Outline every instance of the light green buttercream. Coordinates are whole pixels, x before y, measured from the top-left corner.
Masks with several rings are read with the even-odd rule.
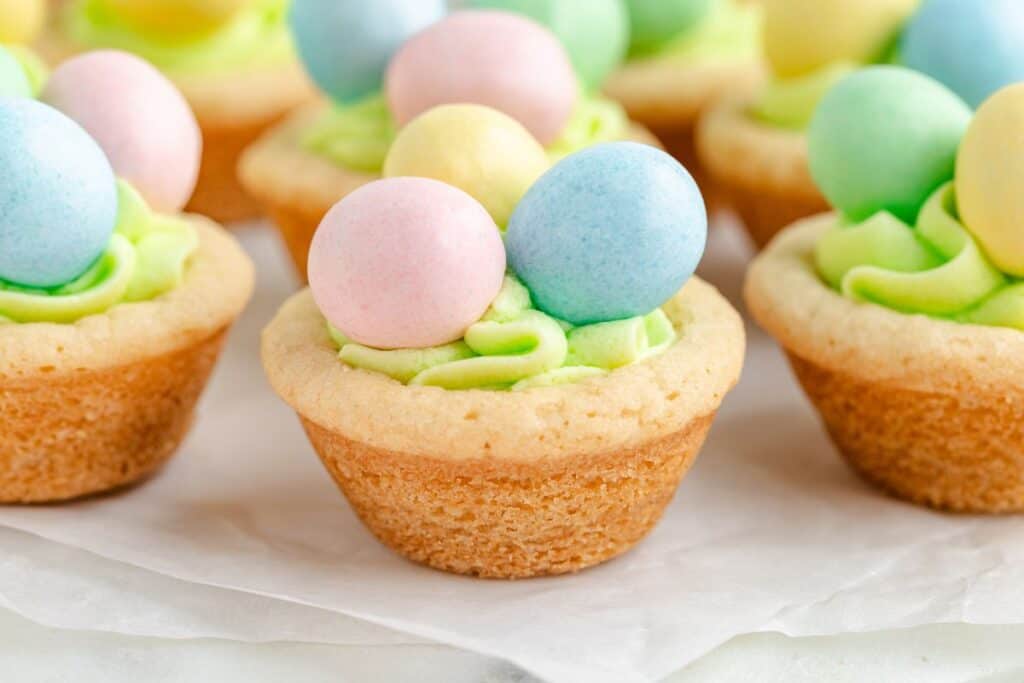
[[[686,62],[713,60],[755,60],[760,58],[760,39],[761,11],[756,2],[742,2],[738,0],[716,0],[710,12],[692,28],[652,51],[637,56],[642,59],[668,60]]]
[[[87,316],[105,312],[118,303],[148,300],[175,288],[182,283],[187,261],[198,247],[198,235],[191,225],[178,219],[152,213],[138,193],[122,180],[119,184],[119,208],[118,223],[107,250],[86,273],[74,281],[58,288],[46,290],[31,289],[0,282],[0,321],[21,323],[38,322],[70,323]]]
[[[760,121],[777,127],[798,130],[805,130],[809,124],[818,104],[832,86],[854,70],[856,66],[849,63],[836,63],[800,77],[789,79],[776,79],[769,82],[761,92],[758,99],[751,108],[751,114]]]
[[[890,214],[880,213],[861,223],[850,225],[839,222],[819,239],[815,252],[816,265],[823,279],[850,299],[872,302],[904,313],[917,313],[974,323],[1024,329],[1024,286],[999,272],[987,259],[969,232],[957,219],[953,184],[949,183],[935,192],[922,208],[915,227],[911,227]]]
[[[306,150],[328,159],[339,166],[360,172],[376,174],[381,173],[385,159],[397,134],[397,128],[384,96],[377,94],[352,105],[334,105],[326,111],[304,131],[301,143]],[[627,135],[629,122],[628,117],[620,105],[609,100],[582,95],[573,115],[562,134],[547,150],[554,162],[575,152],[598,143],[622,140]]]
[[[119,18],[100,0],[73,0],[63,14],[64,27],[70,38],[80,45],[91,48],[115,48],[139,55],[165,71],[176,73],[202,73],[239,70],[249,67],[280,63],[291,59],[294,54],[287,24],[288,0],[254,0],[250,6],[242,10],[226,24],[212,33],[195,36],[170,36],[142,31]]]
[[[480,321],[468,328],[463,340],[442,346],[422,349],[380,350],[353,343],[337,330],[328,325],[329,334],[340,349],[339,358],[348,365],[385,374],[403,383],[457,389],[509,389],[517,391],[537,387],[562,385],[605,374],[611,370],[642,361],[668,348],[676,339],[676,331],[668,317],[659,308],[647,316],[575,328],[532,308],[529,292],[514,276],[507,276],[500,293]]]

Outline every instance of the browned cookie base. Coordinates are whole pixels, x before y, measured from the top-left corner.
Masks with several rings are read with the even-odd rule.
[[[1001,513],[1024,510],[1024,391],[1019,387],[1009,387],[1000,395],[985,395],[966,386],[958,393],[923,392],[877,382],[865,381],[819,366],[789,352],[790,362],[806,393],[820,413],[835,444],[851,466],[867,480],[904,499],[942,509],[963,512]]]
[[[0,503],[58,501],[96,493],[133,483],[149,475],[171,457],[187,434],[196,404],[224,343],[226,328],[208,338],[182,349],[122,366],[51,375],[43,374],[22,379],[10,378],[0,381],[0,415],[4,416],[0,430]]]
[[[774,188],[764,187],[756,189],[734,182],[725,176],[712,172],[710,176],[716,192],[718,200],[734,209],[740,218],[750,237],[758,249],[762,249],[785,227],[800,219],[827,211],[829,207],[824,198],[812,198],[779,192]]]
[[[707,415],[693,420],[685,429],[627,451],[562,458],[556,461],[516,463],[486,458],[459,461],[411,455],[370,447],[303,420],[306,431],[324,464],[363,522],[384,544],[412,560],[445,571],[491,578],[522,578],[575,572],[619,556],[640,541],[656,524],[703,443],[714,415]]]

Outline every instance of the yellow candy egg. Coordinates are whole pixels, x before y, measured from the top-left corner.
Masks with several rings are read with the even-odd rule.
[[[1018,277],[1024,277],[1024,83],[1004,88],[986,101],[976,113],[960,147],[956,172],[956,189],[959,212],[963,223],[977,239],[993,263],[1002,271]]]
[[[43,26],[45,20],[47,0],[0,0],[0,43],[29,43],[35,40]]]
[[[412,176],[432,178],[454,186],[471,195],[485,207],[498,225],[505,228],[517,204],[536,179],[550,168],[550,162],[543,147],[518,121],[496,110],[478,105],[459,104],[439,106],[426,112],[409,123],[398,135],[385,161],[384,172],[385,177]]]
[[[919,4],[919,0],[763,0],[764,10],[763,36],[766,55],[776,75],[785,78],[803,75],[835,62],[865,63],[880,58],[894,43],[904,23]]]
[[[252,0],[106,0],[107,5],[122,18],[140,28],[167,34],[180,35],[197,34],[211,31],[226,22]]]

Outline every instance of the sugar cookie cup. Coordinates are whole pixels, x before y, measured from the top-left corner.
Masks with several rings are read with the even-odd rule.
[[[821,213],[829,209],[828,203],[815,184],[809,170],[806,134],[802,131],[766,125],[750,116],[751,97],[730,97],[718,102],[701,117],[696,132],[696,150],[702,166],[722,201],[736,211],[756,246],[762,248],[784,227],[801,218]]]
[[[813,250],[819,238],[835,223],[832,215],[803,220],[780,235],[757,257],[748,274],[745,293],[749,310],[758,323],[782,345],[800,382],[841,454],[861,476],[902,499],[943,509],[966,512],[1011,512],[1024,510],[1024,333],[1013,329],[967,324],[896,312],[880,306],[851,301],[822,282],[813,266]]]
[[[266,130],[279,122],[290,112],[313,98],[314,91],[296,57],[279,45],[288,43],[283,21],[271,49],[285,56],[271,59],[260,56],[251,63],[219,64],[212,57],[204,61],[188,57],[189,47],[168,47],[156,39],[124,31],[106,33],[103,26],[96,28],[85,20],[95,0],[70,0],[62,6],[38,45],[41,54],[54,66],[81,52],[104,48],[132,50],[133,46],[146,46],[137,52],[155,63],[183,94],[196,115],[203,137],[203,153],[198,183],[187,209],[222,223],[251,219],[260,216],[260,205],[244,191],[237,177],[237,164],[242,151]],[[71,26],[90,26],[89,42],[82,42]],[[168,45],[177,46],[172,40]]]
[[[322,317],[308,290],[290,299],[262,335],[263,364],[273,388],[298,414],[318,455],[359,517],[382,542],[407,558],[442,570],[485,577],[516,578],[573,572],[611,559],[637,544],[655,525],[699,451],[723,397],[738,380],[744,352],[744,329],[738,314],[715,289],[695,278],[663,308],[682,332],[673,347],[651,360],[576,384],[518,392],[449,391],[435,387],[406,386],[383,375],[341,364]]]
[[[99,493],[137,482],[154,472],[175,453],[191,426],[195,405],[221,349],[227,331],[245,305],[253,289],[253,267],[236,242],[215,225],[200,217],[187,219],[199,236],[199,244],[180,286],[150,301],[117,305],[106,312],[85,317],[72,324],[34,323],[0,324],[0,411],[5,417],[0,428],[0,503],[36,503],[58,501]]]
[[[282,123],[266,133],[244,153],[239,166],[239,177],[250,196],[256,197],[278,230],[299,276],[305,282],[310,244],[318,226],[332,206],[356,189],[382,177],[380,172],[348,168],[310,150],[303,143],[303,138],[314,123],[322,118],[330,105],[324,102],[303,107]],[[627,130],[624,139],[660,147],[659,141],[642,126],[631,124]]]

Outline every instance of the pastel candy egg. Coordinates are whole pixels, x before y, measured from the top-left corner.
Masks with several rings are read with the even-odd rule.
[[[395,53],[411,36],[444,17],[447,11],[445,0],[293,0],[290,22],[298,50],[311,77],[324,92],[337,102],[351,103],[380,90],[388,64]]]
[[[32,88],[24,68],[11,52],[0,46],[0,97],[30,97],[32,93]]]
[[[495,110],[478,105],[460,104],[437,107],[417,118],[402,130],[392,145],[385,162],[383,172],[386,177],[407,176],[429,177],[459,188],[473,197],[485,207],[498,225],[506,225],[516,205],[529,188],[551,165],[543,148],[517,121]]]
[[[708,14],[715,0],[626,0],[625,4],[628,10],[631,35],[631,47],[637,51],[647,51],[658,47],[695,26]]]
[[[565,128],[576,105],[579,86],[565,48],[552,33],[532,20],[507,12],[478,10],[457,12],[414,37],[395,56],[386,75],[386,91],[392,111],[399,124],[404,125],[427,110],[442,104],[469,103],[492,107],[518,120],[544,145],[552,143]]]
[[[469,6],[480,9],[494,9],[515,12],[525,15],[550,29],[561,41],[568,51],[572,62],[583,84],[590,89],[597,89],[625,57],[629,34],[628,18],[621,0],[473,0]]]
[[[6,43],[25,44],[33,42],[42,29],[46,16],[47,0],[0,0],[0,43]]]
[[[47,288],[66,284],[84,273],[105,250],[115,226],[118,206],[115,177],[101,149],[79,125],[51,107],[28,98],[0,98],[0,177],[3,187],[0,197],[0,280],[28,287]]]
[[[421,178],[395,178],[372,182],[346,197],[327,214],[312,241],[308,266],[310,286],[318,306],[328,321],[354,341],[376,348],[424,348],[448,343],[461,338],[468,327],[479,320],[501,288],[507,261],[500,233],[484,208],[464,192],[438,181]]]
[[[252,0],[104,0],[105,4],[115,13],[128,22],[140,28],[170,35],[180,35],[199,34],[211,31],[226,23],[243,8],[250,4]]]
[[[880,211],[889,211],[906,222],[914,222],[920,208],[933,191],[953,177],[957,149],[971,117],[971,110],[960,98],[931,78],[904,68],[884,66],[862,69],[843,79],[826,94],[813,116],[808,133],[810,170],[815,182],[832,205],[856,220],[863,220]]]
[[[41,99],[74,119],[99,142],[117,174],[135,187],[156,210],[169,213],[181,211],[193,193],[199,172],[202,142],[200,129],[188,104],[172,83],[150,64],[128,53],[110,50],[86,53],[65,62],[53,72],[41,95]]]
[[[692,275],[704,251],[707,232],[707,217],[704,201],[691,175],[672,157],[652,147],[622,141],[598,145],[565,158],[537,181],[517,207],[509,226],[506,240],[510,265],[530,290],[537,307],[555,317],[579,325],[629,318],[647,314],[670,299]]]
[[[967,101],[972,107],[976,107],[1002,87],[1024,80],[1024,4],[1018,0],[987,0],[980,2],[969,0],[927,0],[907,26],[900,51],[903,63],[909,67],[927,74],[940,81]]]
[[[959,213],[965,225],[978,240],[993,263],[1003,271],[1017,277],[1024,277],[1024,84],[1016,84],[1001,90],[981,106],[970,125],[959,152],[956,171],[956,190]]]
[[[880,59],[895,42],[905,21],[916,8],[920,0],[763,0],[764,12],[763,36],[765,53],[774,72],[780,77],[792,77],[807,74],[834,62],[844,61],[864,64]]]

